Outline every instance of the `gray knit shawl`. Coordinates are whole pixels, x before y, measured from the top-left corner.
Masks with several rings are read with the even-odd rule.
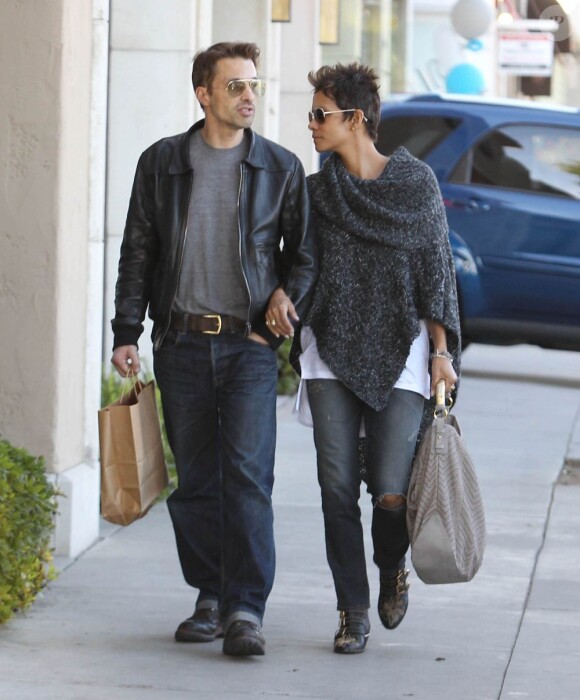
[[[448,348],[454,354],[457,371],[460,332],[456,285],[446,217],[439,186],[432,170],[402,147],[395,151],[381,175],[375,180],[363,180],[350,175],[337,155],[333,153],[324,163],[322,169],[307,179],[312,209],[312,225],[319,246],[320,271],[311,306],[304,321],[314,330],[320,356],[339,379],[373,410],[382,410],[386,405],[393,386],[404,368],[412,342],[420,333],[420,319],[439,321],[447,330]]]

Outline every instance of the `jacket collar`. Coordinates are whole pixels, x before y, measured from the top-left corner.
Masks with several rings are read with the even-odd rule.
[[[192,125],[190,129],[177,137],[177,142],[172,157],[169,168],[169,174],[173,175],[182,174],[192,170],[189,155],[189,144],[191,135],[196,131],[204,127],[205,120],[203,119]],[[244,132],[249,135],[250,141],[250,147],[247,156],[243,161],[256,168],[264,168],[266,164],[265,161],[262,137],[256,134],[252,129],[248,128]]]

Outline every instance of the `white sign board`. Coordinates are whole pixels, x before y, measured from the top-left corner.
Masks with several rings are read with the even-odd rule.
[[[554,36],[552,32],[504,31],[499,31],[498,36],[498,67],[501,72],[523,76],[551,76],[553,66],[554,44]]]

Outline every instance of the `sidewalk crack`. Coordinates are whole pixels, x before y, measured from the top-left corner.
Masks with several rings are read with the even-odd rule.
[[[504,670],[497,700],[502,700],[503,692],[507,677],[523,626],[535,580],[539,559],[545,546],[549,526],[555,497],[555,490],[558,483],[554,482],[551,489],[550,498],[540,544],[536,552],[528,586],[515,636],[505,669]]]

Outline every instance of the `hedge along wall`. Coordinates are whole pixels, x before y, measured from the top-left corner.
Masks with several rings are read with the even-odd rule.
[[[0,623],[7,621],[15,612],[31,605],[38,593],[56,574],[53,564],[50,545],[56,510],[56,491],[46,478],[43,458],[35,458],[23,449],[16,448],[5,440],[0,440]]]

